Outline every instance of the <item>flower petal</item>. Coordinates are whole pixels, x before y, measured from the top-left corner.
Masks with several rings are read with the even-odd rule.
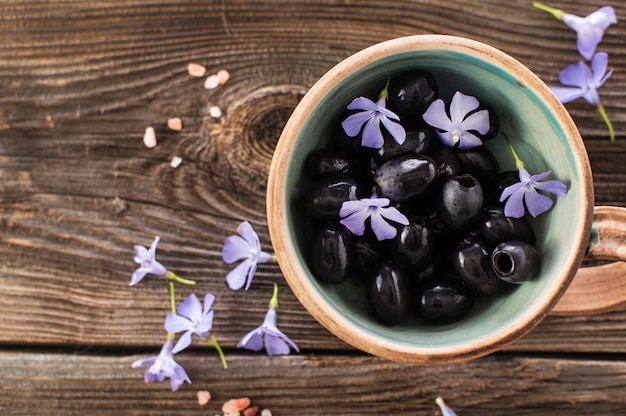
[[[134,258],[135,263],[140,264],[147,260],[149,261],[150,259],[150,255],[148,249],[140,245],[135,245],[134,248],[135,253]]]
[[[211,293],[210,292],[205,294],[204,303],[204,314],[206,315],[208,310],[210,310],[215,299],[215,296]]]
[[[471,114],[465,118],[461,124],[462,128],[466,131],[470,130],[474,130],[481,134],[486,134],[489,130],[490,127],[489,112],[488,110],[484,109]]]
[[[200,301],[196,295],[192,293],[182,302],[178,305],[177,309],[177,313],[182,316],[186,317],[193,322],[196,322],[200,320],[202,316],[202,305]]]
[[[346,217],[355,212],[366,210],[370,205],[369,201],[363,199],[361,200],[349,200],[343,202],[339,213],[340,217]]]
[[[524,205],[523,206],[524,191],[519,190],[510,195],[507,200],[504,209],[504,213],[506,217],[519,218],[523,217],[525,212]]]
[[[594,54],[591,60],[591,66],[593,83],[596,88],[600,86],[606,72],[608,64],[608,54],[604,52],[599,52]]]
[[[381,131],[380,124],[380,116],[375,114],[374,116],[365,123],[362,134],[361,145],[365,147],[377,149],[382,147],[384,143],[384,139]]]
[[[137,284],[146,276],[147,272],[143,267],[140,267],[135,270],[132,275],[131,279],[130,286],[133,286]]]
[[[403,225],[408,225],[409,221],[407,217],[397,209],[394,207],[384,207],[379,209],[381,216],[392,221],[399,223]]]
[[[467,131],[463,131],[460,136],[459,144],[457,148],[460,150],[464,150],[473,148],[481,146],[483,143],[482,139],[474,134]]]
[[[563,85],[568,86],[573,86],[578,87],[584,89],[589,86],[592,81],[592,75],[591,71],[587,65],[583,61],[579,61],[566,67],[560,72],[559,76],[559,80]]]
[[[365,222],[370,215],[370,211],[357,211],[342,219],[339,222],[343,225],[351,232],[356,235],[361,236],[365,233]]]
[[[177,333],[187,331],[193,329],[193,325],[191,321],[187,318],[180,315],[169,312],[166,316],[164,323],[164,329],[168,332],[173,333]]]
[[[445,102],[441,99],[437,99],[431,103],[427,110],[423,113],[422,117],[424,121],[432,127],[441,130],[446,131],[450,131],[452,123],[445,110]]]
[[[523,187],[524,187],[524,183],[520,182],[507,186],[504,190],[503,190],[499,199],[500,203],[501,202],[503,201],[511,195],[515,193],[520,192]]]
[[[551,193],[552,194],[560,196],[566,196],[567,192],[567,186],[563,183],[557,180],[552,180],[543,182],[536,183],[536,188],[542,191]]]
[[[474,96],[467,95],[459,91],[457,91],[454,95],[451,101],[450,106],[450,117],[452,125],[461,124],[465,118],[467,114],[473,111],[479,107],[480,103]]]
[[[252,282],[257,269],[257,265],[256,261],[252,261],[254,262],[251,262],[251,266],[249,267],[246,280],[246,284],[244,290],[248,290]]]
[[[344,130],[349,137],[356,137],[361,131],[363,125],[373,117],[373,112],[369,111],[364,111],[353,114],[349,116],[342,122],[342,126]]]
[[[577,48],[581,56],[588,60],[593,56],[595,52],[598,45],[602,39],[603,35],[603,30],[595,27],[587,23],[587,24],[581,26],[576,30],[577,34]]]
[[[444,132],[442,132],[438,130],[436,130],[437,135],[441,143],[446,146],[451,148],[456,146],[457,144],[452,133],[448,131]]]
[[[238,290],[242,288],[246,283],[246,282],[250,268],[254,265],[254,261],[251,259],[246,259],[237,266],[227,274],[226,279],[228,285],[231,290]]]
[[[248,221],[243,221],[238,227],[238,232],[249,245],[252,249],[256,249],[260,252],[260,242],[257,234],[252,227]]]
[[[378,210],[374,211],[370,218],[372,231],[373,231],[379,241],[381,241],[394,238],[397,234],[397,229],[388,223],[387,223]]]
[[[349,110],[355,110],[374,111],[379,109],[379,105],[370,99],[362,96],[356,98],[345,107]]]
[[[393,138],[395,142],[401,145],[405,142],[406,138],[406,132],[404,128],[401,124],[394,122],[383,116],[381,119],[382,123]]]
[[[552,199],[544,195],[539,194],[535,189],[531,189],[524,194],[524,198],[527,209],[531,216],[536,217],[542,213],[547,211],[551,208],[554,203]]]
[[[277,336],[266,334],[265,337],[265,347],[267,354],[271,356],[274,355],[284,355],[289,354],[290,350],[289,346],[284,340]]]
[[[609,6],[604,6],[584,18],[592,25],[599,28],[604,31],[608,28],[609,25],[617,23],[617,18],[613,7]]]
[[[251,254],[251,248],[247,241],[241,237],[237,235],[233,235],[228,237],[225,242],[222,251],[222,256],[224,263],[231,264],[237,261],[245,258],[249,258]]]
[[[263,333],[262,328],[258,327],[248,333],[242,337],[237,346],[240,348],[242,347],[254,351],[260,351],[263,347]]]
[[[560,102],[564,104],[579,98],[583,97],[584,92],[581,88],[575,87],[550,87],[550,88]]]
[[[185,331],[180,337],[178,341],[175,345],[172,351],[173,354],[175,354],[181,351],[182,351],[191,345],[192,339],[192,331]]]

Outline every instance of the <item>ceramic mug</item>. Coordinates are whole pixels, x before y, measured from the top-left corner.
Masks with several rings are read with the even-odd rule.
[[[290,117],[278,141],[269,173],[267,196],[267,214],[271,241],[284,277],[299,300],[311,315],[332,333],[351,345],[368,353],[396,361],[423,364],[447,363],[477,358],[499,349],[527,333],[550,313],[568,314],[602,312],[624,306],[626,286],[626,248],[626,210],[615,207],[595,207],[591,168],[583,141],[568,112],[543,82],[521,63],[493,47],[464,38],[440,35],[419,35],[387,41],[367,48],[347,58],[329,71],[307,92]],[[532,221],[538,238],[536,247],[541,257],[541,271],[535,278],[491,299],[478,300],[466,318],[448,325],[429,325],[412,318],[393,326],[385,326],[374,320],[369,312],[363,289],[348,281],[339,285],[328,284],[315,279],[307,263],[307,242],[311,237],[310,223],[298,202],[306,180],[303,174],[303,161],[313,149],[327,146],[333,138],[332,131],[350,101],[359,96],[376,97],[386,79],[411,69],[429,70],[437,78],[440,96],[449,97],[457,90],[476,97],[499,113],[501,128],[513,140],[517,152],[532,174],[552,170],[552,177],[567,183],[569,190],[567,196],[558,198],[551,210]],[[486,144],[499,159],[502,171],[516,169],[504,139],[493,139]],[[580,268],[584,257],[592,259],[622,260],[599,267]],[[606,283],[595,284],[598,276]],[[572,293],[567,290],[573,280]]]

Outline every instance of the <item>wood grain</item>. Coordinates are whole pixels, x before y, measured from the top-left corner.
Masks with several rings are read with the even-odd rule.
[[[626,407],[623,390],[626,385],[626,365],[622,361],[545,358],[535,358],[512,355],[500,355],[460,365],[423,367],[397,364],[366,356],[289,356],[262,360],[253,356],[229,356],[229,370],[223,370],[214,355],[184,353],[178,361],[186,368],[192,383],[183,385],[177,392],[171,392],[168,383],[144,384],[142,369],[131,369],[130,363],[146,355],[105,355],[78,351],[73,355],[49,353],[45,354],[5,351],[0,353],[0,364],[2,368],[0,407],[5,415],[80,415],[90,412],[101,415],[162,415],[219,414],[222,403],[233,398],[246,397],[262,408],[269,408],[274,416],[291,415],[366,415],[397,414],[441,415],[433,400],[440,395],[460,415],[547,414],[540,409],[549,409],[549,415],[581,415],[622,414]],[[209,390],[213,396],[206,407],[199,407],[196,397],[197,390]]]
[[[524,63],[550,84],[557,83],[559,70],[578,59],[574,34],[548,15],[532,8],[530,2],[445,0],[273,1],[115,0],[104,2],[86,0],[41,2],[0,0],[0,309],[0,344],[8,348],[0,357],[3,414],[156,414],[180,414],[201,411],[194,402],[195,388],[204,385],[220,400],[241,394],[253,396],[279,414],[437,414],[433,396],[440,393],[465,414],[501,414],[502,407],[522,413],[581,414],[618,413],[623,409],[624,364],[620,354],[614,361],[527,358],[524,354],[626,353],[626,311],[591,316],[546,318],[532,333],[507,348],[506,354],[458,367],[415,368],[388,363],[359,354],[327,332],[308,315],[288,289],[276,265],[262,265],[249,292],[230,292],[223,279],[231,268],[221,260],[221,245],[243,219],[253,223],[265,250],[271,250],[265,215],[265,184],[272,153],[281,128],[302,95],[325,72],[342,59],[371,44],[399,36],[426,33],[443,33],[469,37],[496,46]],[[207,347],[184,359],[197,382],[180,393],[163,395],[166,385],[142,385],[140,373],[127,367],[135,347],[150,352],[163,342],[162,322],[168,307],[166,283],[151,276],[135,287],[129,287],[133,244],[148,246],[156,234],[161,237],[157,257],[165,266],[198,283],[193,292],[216,294],[214,333],[226,349],[237,357],[230,372],[221,373]],[[619,140],[609,143],[606,128],[593,108],[580,100],[567,105],[586,142],[591,161],[598,204],[626,206],[626,57],[623,44],[626,28],[622,23],[609,28],[601,45],[615,71],[600,93]],[[299,344],[305,355],[273,360],[234,349],[240,337],[262,321],[274,281],[280,284],[279,327]],[[228,83],[214,90],[203,89],[203,79],[190,77],[185,70],[189,61],[206,65],[210,73],[225,68],[232,74]],[[550,2],[575,14],[586,15],[597,7],[583,0]],[[141,141],[145,127],[153,125],[159,141],[155,149],[147,149]],[[180,116],[185,127],[179,133],[166,129],[167,118]],[[318,397],[330,398],[343,389],[349,393],[319,410]],[[225,115],[218,120],[208,116],[211,105],[220,105]],[[94,348],[106,348],[107,354],[73,354]],[[626,16],[626,3],[614,4],[618,16]],[[184,160],[176,170],[168,165],[175,155]],[[178,300],[193,289],[179,288]]]

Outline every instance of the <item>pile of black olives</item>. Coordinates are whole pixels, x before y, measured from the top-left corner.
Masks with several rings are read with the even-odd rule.
[[[391,78],[388,88],[387,108],[398,115],[407,135],[403,145],[397,144],[383,127],[384,145],[378,149],[362,148],[360,135],[349,138],[340,126],[349,112],[336,121],[337,127],[328,147],[315,150],[307,158],[303,167],[309,185],[302,194],[301,199],[314,231],[307,250],[309,267],[319,280],[337,285],[348,279],[356,279],[363,289],[374,318],[383,324],[395,325],[411,314],[428,323],[445,324],[460,320],[470,311],[478,297],[492,298],[504,285],[522,283],[538,273],[540,261],[534,248],[535,233],[525,218],[506,218],[499,197],[504,188],[519,181],[518,171],[501,171],[498,161],[485,145],[464,150],[442,145],[434,129],[423,121],[422,114],[438,96],[438,86],[435,78],[430,72],[415,71]],[[340,221],[339,212],[344,201],[371,197],[373,193],[385,198],[409,219],[408,225],[389,222],[398,229],[394,239],[378,241],[368,226],[363,236],[353,235]],[[480,138],[486,142],[499,135],[498,116],[493,109],[482,107],[489,111],[490,130]]]

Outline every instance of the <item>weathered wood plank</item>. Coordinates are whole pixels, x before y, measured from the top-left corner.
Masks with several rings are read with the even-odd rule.
[[[509,414],[591,415],[622,414],[625,409],[626,363],[607,360],[529,358],[512,355],[500,355],[466,364],[426,367],[396,364],[367,356],[289,356],[274,358],[244,355],[229,356],[229,370],[223,370],[213,354],[183,353],[178,360],[186,369],[193,384],[185,384],[176,392],[170,392],[169,383],[144,384],[142,369],[131,369],[130,363],[143,355],[105,355],[78,351],[73,355],[49,353],[4,351],[0,353],[0,365],[3,375],[0,379],[0,407],[3,415],[83,415],[89,412],[100,415],[175,415],[220,413],[221,403],[232,398],[249,397],[254,404],[270,409],[273,415],[382,415],[401,414],[440,415],[433,399],[443,396],[459,415],[479,414],[483,416]],[[209,390],[213,397],[205,409],[199,406],[196,399],[197,390]]]
[[[452,5],[445,1],[347,2],[263,2],[123,1],[106,3],[86,1],[49,3],[11,1],[0,4],[3,28],[0,34],[0,240],[0,306],[5,313],[0,325],[1,344],[157,346],[161,340],[160,328],[167,305],[165,285],[150,279],[134,289],[127,286],[134,265],[131,256],[132,244],[149,244],[154,235],[160,235],[159,259],[183,276],[199,280],[197,291],[217,294],[215,332],[226,346],[233,347],[242,334],[261,321],[274,280],[281,283],[280,325],[306,349],[346,349],[345,345],[328,334],[307,315],[287,289],[276,266],[262,266],[249,293],[230,293],[223,280],[229,268],[220,261],[221,244],[242,219],[252,221],[266,249],[271,248],[265,224],[264,186],[274,144],[281,127],[302,92],[336,62],[363,47],[396,36],[432,32],[463,35],[487,42],[519,58],[547,81],[555,81],[559,69],[576,59],[573,34],[528,4],[495,1],[479,3],[463,0]],[[626,312],[591,317],[551,318],[511,349],[530,351],[586,351],[625,352]],[[626,205],[626,142],[607,143],[605,128],[591,108],[580,102],[569,106],[588,143],[599,203]],[[616,70],[601,93],[619,136],[625,137],[626,65],[621,43],[626,29],[619,24],[608,31],[603,44]],[[188,77],[185,67],[190,60],[207,64],[212,71],[227,67],[232,76],[228,84],[211,92],[202,88],[202,80]],[[140,141],[144,127],[155,124],[160,145],[147,150]],[[166,131],[165,119],[181,115],[186,127],[179,133]],[[580,15],[591,11],[586,2],[554,2]],[[219,104],[226,113],[220,121],[207,117],[209,105]],[[168,167],[174,154],[184,158],[178,170]],[[624,4],[617,4],[618,14],[626,12]]]

